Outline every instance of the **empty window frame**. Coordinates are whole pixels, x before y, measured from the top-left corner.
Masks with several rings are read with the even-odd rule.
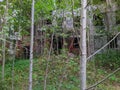
[[[79,44],[80,38],[75,37],[73,43],[73,48],[79,48]]]
[[[108,48],[117,48],[118,47],[117,42],[117,38],[116,38],[109,44]],[[111,41],[109,40],[113,39],[114,36],[110,36],[112,37],[108,37],[108,41]]]

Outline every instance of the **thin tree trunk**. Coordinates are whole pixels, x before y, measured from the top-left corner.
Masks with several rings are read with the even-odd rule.
[[[5,69],[5,65],[6,55],[5,57],[6,51],[5,53],[6,47],[6,33],[4,29],[3,31],[3,40],[4,38],[3,45],[3,55],[2,68],[2,79],[4,82],[4,77]],[[6,1],[6,5],[5,18],[5,27],[7,24],[7,17],[6,19],[8,12],[8,0]]]
[[[31,19],[32,20],[31,27],[31,35],[30,48],[30,61],[29,74],[29,90],[32,90],[32,78],[33,64],[33,52],[34,38],[34,0],[32,0],[32,6]]]
[[[49,63],[51,56],[50,57],[52,50],[53,43],[54,31],[51,38],[51,42],[50,49],[48,55],[46,67],[45,73],[44,86],[44,90],[46,90],[47,86],[47,80],[49,67]]]
[[[16,51],[15,53],[16,48],[16,44],[15,42],[15,47],[13,52],[14,52],[13,56],[12,60],[13,58],[12,67],[12,90],[14,90],[14,65],[15,61],[14,63],[15,59],[15,55]],[[12,51],[13,49],[14,45],[13,47],[14,42],[12,40]]]
[[[45,73],[44,84],[44,90],[46,90],[47,86],[47,80],[49,67],[49,62],[51,57],[51,53],[53,48],[53,40],[55,33],[54,35],[54,31],[53,31],[51,39],[50,50],[49,49],[48,55],[46,67]],[[54,4],[54,7],[56,11],[56,0],[53,0]],[[56,15],[54,18],[56,22]],[[56,26],[56,23],[55,24]]]
[[[112,0],[106,0],[106,6],[107,4],[106,8],[107,6],[106,11],[106,19],[107,17],[106,21],[107,29],[110,33],[111,32],[114,25],[115,25],[114,18],[115,15],[114,14],[112,11],[113,11],[112,2],[113,4]]]
[[[87,56],[86,51],[86,29],[87,19],[86,8],[87,4],[87,0],[81,0],[81,6],[82,4],[81,10],[82,8],[81,15],[81,48],[82,54],[81,52],[81,57],[80,64],[81,62],[80,67],[80,83],[81,81],[80,86],[80,90],[85,90],[86,88],[86,54]]]
[[[5,53],[6,46],[5,48],[6,44],[6,37],[4,33],[3,37],[4,39],[3,44],[3,48],[2,46],[3,50],[3,55],[2,68],[2,79],[4,82],[4,78],[5,68],[5,64],[6,56],[5,58],[6,51]]]

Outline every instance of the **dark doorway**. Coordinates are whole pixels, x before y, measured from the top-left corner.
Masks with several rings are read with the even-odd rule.
[[[24,55],[23,55],[25,59],[29,59],[30,53],[30,46],[24,46],[23,50],[24,54],[23,52]]]
[[[75,36],[73,43],[73,47],[75,48],[79,48],[79,41],[80,39],[76,37]]]

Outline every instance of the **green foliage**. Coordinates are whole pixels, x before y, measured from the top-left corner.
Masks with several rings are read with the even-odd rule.
[[[62,54],[58,55],[51,55],[51,59],[49,61],[49,66],[47,82],[47,90],[57,90],[59,86],[61,86],[61,90],[79,90],[79,82],[80,84],[79,77],[79,58],[75,56],[76,57],[70,57],[66,54],[66,50],[64,50]],[[28,60],[16,60],[15,63],[15,69],[14,67],[15,73],[14,81],[15,83],[15,89],[18,90],[26,90],[28,86],[29,62]],[[38,59],[34,59],[34,62],[33,67],[34,65],[33,72],[33,90],[43,90],[44,82],[43,84],[44,80],[45,73],[47,58],[48,56],[46,55],[44,56],[42,56]],[[88,67],[88,81],[90,85],[92,83],[96,80],[99,80],[103,78],[103,77],[109,73],[102,69],[98,69],[97,72],[98,72],[94,77],[93,66],[91,66],[91,62]],[[8,88],[11,88],[11,84],[12,76],[11,77],[12,71],[12,61],[6,64],[5,71],[5,84],[2,82],[0,82],[2,84],[0,84],[1,86],[0,87],[4,88],[6,88],[1,90],[8,90]],[[109,78],[109,81],[112,82],[118,82],[120,81],[119,77],[118,79],[119,74],[117,74]],[[97,87],[100,89],[102,87],[105,89],[103,90],[107,90],[108,87],[104,87],[106,86],[104,85]],[[61,78],[62,80],[63,79],[61,84],[60,82]],[[0,75],[0,80],[1,78],[1,76]],[[101,64],[96,64],[99,65]],[[98,67],[97,65],[96,67]],[[0,69],[1,70],[1,66]],[[93,80],[94,78],[94,81]],[[1,72],[0,73],[1,74]]]
[[[120,53],[119,55],[120,51],[116,50],[118,51],[114,50],[108,50],[108,51],[102,54],[99,54],[95,57],[96,63],[98,67],[102,67],[113,70],[114,69],[118,68],[119,66],[120,68]]]
[[[114,0],[116,1],[118,6],[120,5],[120,0]]]
[[[61,90],[79,90],[79,85],[80,81],[79,80],[79,58],[77,57],[73,57],[73,58],[68,56],[66,50],[63,50],[61,55],[51,55],[51,59],[48,61],[49,65],[48,75],[47,82],[47,90],[57,90],[59,85],[61,86]],[[29,33],[31,13],[31,1],[33,0],[11,0],[9,4],[11,4],[8,11],[8,17],[6,17],[8,21],[8,26],[4,25],[3,30],[4,28],[7,33],[9,27],[10,31],[10,32],[15,31],[19,31],[19,29],[21,30],[21,34],[24,35],[28,35]],[[72,0],[56,0],[56,4],[57,8],[55,8],[53,0],[35,0],[35,22],[36,22],[41,19],[48,19],[52,20],[53,18],[51,15],[52,11],[56,9],[58,10],[61,9],[67,10],[71,10],[72,6]],[[15,83],[15,89],[18,90],[27,90],[28,84],[29,61],[27,60],[17,60],[15,63],[15,75],[14,79]],[[43,90],[43,85],[45,73],[47,59],[48,55],[44,55],[39,58],[40,59],[34,60],[33,77],[33,86],[34,90]],[[120,57],[119,52],[109,51],[102,54],[97,55],[95,58],[97,67],[101,67],[109,69],[114,69],[119,67],[120,61]],[[0,89],[3,90],[8,90],[8,88],[10,88],[12,77],[11,78],[12,67],[12,63],[11,61],[6,64],[5,69],[5,82],[0,81]],[[65,38],[69,35],[62,33],[58,30],[61,28],[62,24],[62,17],[61,19],[57,19],[57,21],[59,25],[55,27],[51,27],[43,26],[42,30],[48,33],[48,37],[54,32],[59,35],[60,35]],[[4,1],[4,2],[0,3],[0,18],[5,12],[4,7],[5,3],[5,0]],[[93,72],[92,70],[91,70],[86,73],[91,74],[91,76],[88,76],[89,83],[93,82],[94,77]],[[98,75],[97,79],[100,79],[101,76],[105,76],[103,75],[107,72],[101,69],[98,69]],[[73,0],[74,4],[73,8],[79,8],[80,6],[80,0]],[[94,13],[99,16],[100,19],[103,19],[103,14],[98,14],[102,11],[96,10]],[[112,81],[120,81],[117,77],[117,76],[113,75],[115,76],[110,77],[109,80]],[[104,0],[93,0],[93,4],[100,4],[104,2]],[[94,24],[104,25],[98,19]],[[103,88],[107,88],[101,85],[98,87],[103,90]],[[97,33],[104,33],[102,29]],[[61,84],[60,81],[61,79],[63,79]],[[105,90],[110,90],[108,89],[104,89]],[[91,66],[89,66],[90,70]],[[1,66],[0,69],[1,71]],[[1,80],[1,75],[0,78]]]
[[[7,83],[6,85],[7,82],[0,81],[0,90],[8,90]]]
[[[47,90],[57,90],[58,87],[60,83],[60,81],[63,77],[63,80],[61,84],[63,89],[68,90],[74,90],[72,89],[78,90],[78,88],[75,88],[79,86],[79,81],[78,70],[79,72],[78,61],[79,60],[76,56],[76,59],[70,58],[70,60],[68,62],[66,61],[68,58],[67,54],[63,54],[59,55],[55,55],[51,56],[51,58],[49,62],[49,69],[47,81]],[[29,65],[29,61],[27,60],[16,60],[15,62],[15,66],[14,71],[15,69],[15,75],[14,79],[15,83],[15,89],[18,90],[25,90],[26,86],[27,88],[28,79],[28,75],[29,69],[28,71]],[[42,56],[44,57],[40,57],[40,59],[34,60],[33,76],[33,80],[34,90],[38,90],[39,87],[40,89],[39,90],[43,90],[43,85],[45,72],[47,59],[46,57],[48,56]],[[5,85],[9,88],[11,84],[12,76],[11,78],[12,68],[12,61],[8,63],[7,63],[5,68],[5,80],[7,84]],[[63,72],[66,72],[65,78]],[[5,88],[2,86],[1,86],[1,87]],[[1,71],[1,66],[0,69]],[[3,85],[5,84],[0,84]],[[0,78],[1,80],[1,76]],[[22,87],[19,87],[20,86]]]
[[[109,77],[109,80],[113,81],[117,81],[117,79],[115,75],[111,75],[113,76]]]
[[[94,5],[99,4],[105,3],[105,0],[93,0],[93,3]]]

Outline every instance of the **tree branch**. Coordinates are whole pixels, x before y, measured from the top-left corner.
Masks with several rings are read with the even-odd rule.
[[[91,58],[98,53],[107,46],[120,34],[120,32],[118,32],[111,40],[102,47],[95,52],[87,58],[87,61],[90,61],[90,57]]]
[[[103,79],[95,84],[87,88],[86,90],[89,90],[95,87],[103,82],[114,74],[120,70],[120,67],[114,71],[107,76]]]

